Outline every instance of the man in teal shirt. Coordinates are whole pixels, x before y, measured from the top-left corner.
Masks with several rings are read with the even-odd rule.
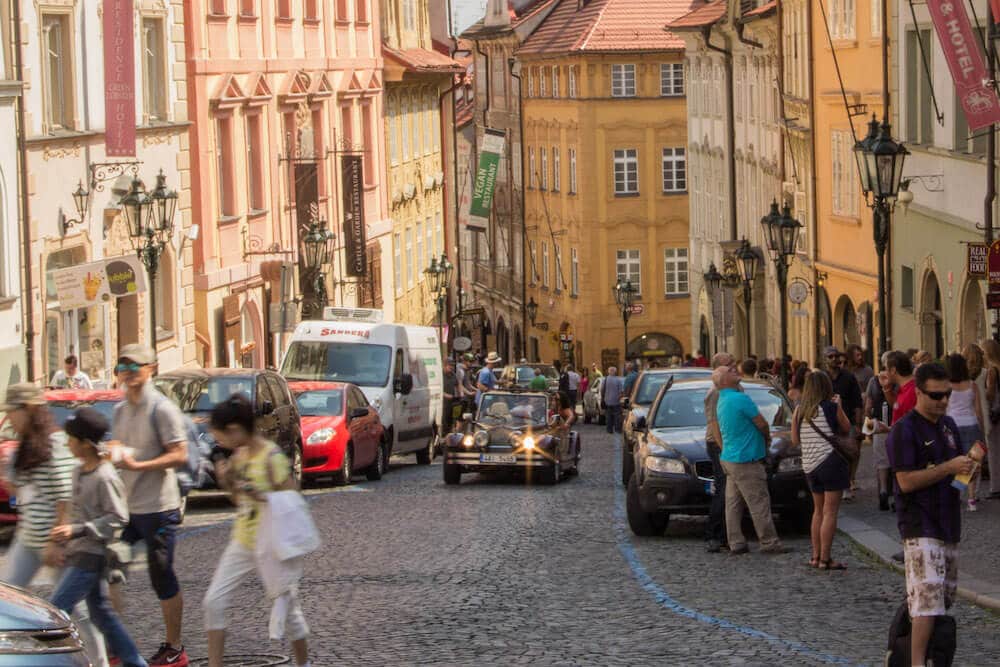
[[[721,464],[727,476],[726,492],[726,530],[730,549],[733,554],[744,554],[749,550],[741,528],[744,502],[749,509],[755,528],[760,540],[761,553],[782,553],[786,551],[777,535],[770,509],[770,499],[764,462],[767,443],[770,439],[769,426],[750,396],[738,390],[740,379],[739,370],[733,366],[722,366],[713,371],[713,381],[719,391],[717,410],[717,418],[722,440]]]
[[[639,374],[637,370],[637,364],[634,362],[627,362],[625,366],[624,387],[624,398],[630,398],[631,393]]]

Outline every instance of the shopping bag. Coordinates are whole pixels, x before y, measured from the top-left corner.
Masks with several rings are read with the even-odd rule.
[[[260,523],[269,522],[269,536],[274,553],[282,560],[304,556],[318,549],[322,542],[306,501],[299,492],[292,490],[267,493],[267,504],[263,509]]]

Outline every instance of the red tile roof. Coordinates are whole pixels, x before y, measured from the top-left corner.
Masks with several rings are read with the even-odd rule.
[[[675,30],[687,30],[699,28],[712,25],[725,16],[727,9],[725,0],[715,0],[714,2],[710,2],[703,4],[692,11],[682,16],[667,24],[667,28]]]
[[[398,50],[383,44],[383,55],[405,66],[407,70],[415,72],[442,73],[461,73],[465,71],[465,67],[448,56],[438,52],[421,48],[417,48]]]
[[[558,4],[518,51],[521,55],[541,55],[574,52],[661,51],[685,48],[683,40],[664,29],[664,25],[680,17],[690,11],[694,0],[584,0],[582,7],[580,0],[560,0]]]

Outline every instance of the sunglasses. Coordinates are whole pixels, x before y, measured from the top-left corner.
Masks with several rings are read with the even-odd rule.
[[[116,373],[121,373],[128,372],[135,373],[139,371],[144,365],[133,362],[131,363],[120,363],[116,365],[114,369]]]
[[[945,399],[949,399],[952,394],[952,389],[942,391],[927,391],[921,390],[923,393],[933,400],[940,401]]]

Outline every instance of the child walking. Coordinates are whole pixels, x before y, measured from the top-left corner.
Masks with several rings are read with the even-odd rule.
[[[125,667],[148,667],[146,662],[111,605],[105,574],[107,545],[115,539],[129,519],[123,485],[113,465],[101,456],[101,441],[109,427],[107,419],[94,408],[85,407],[77,410],[64,425],[70,450],[81,463],[72,473],[73,503],[70,523],[53,526],[50,537],[54,542],[66,544],[66,567],[52,597],[52,604],[66,612],[85,599],[92,620],[103,635],[111,653],[117,656]]]

